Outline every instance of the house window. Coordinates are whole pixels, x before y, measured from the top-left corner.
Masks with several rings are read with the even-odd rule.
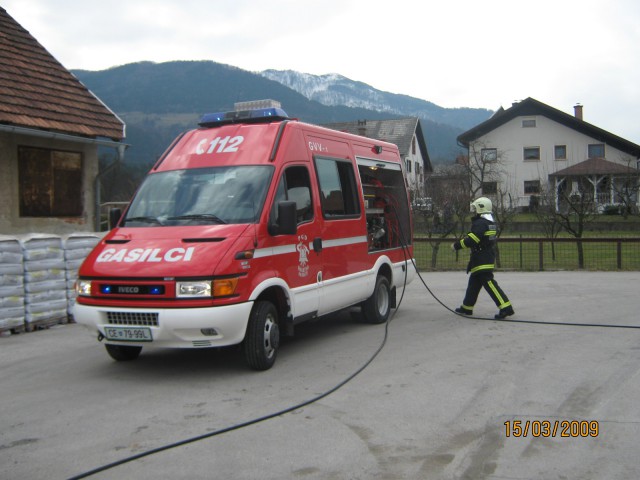
[[[416,155],[416,140],[415,135],[412,139],[412,154],[415,155]]]
[[[488,162],[493,162],[497,161],[497,149],[495,148],[483,148],[481,151],[481,159],[483,163]]]
[[[326,158],[316,158],[315,163],[322,199],[322,208],[325,218],[330,217],[356,215],[360,214],[360,205],[357,194],[354,170],[351,162],[337,160]]]
[[[525,195],[530,195],[539,194],[540,192],[540,180],[535,180],[531,181],[524,181],[524,191]]]
[[[588,158],[605,158],[605,148],[604,144],[589,144],[588,147]]]
[[[406,169],[407,173],[411,173],[412,171],[412,163],[410,159],[408,159],[405,161]]]
[[[555,145],[554,150],[554,156],[555,160],[566,160],[567,156],[566,155],[566,145]]]
[[[25,217],[75,217],[82,216],[83,211],[82,184],[82,155],[78,152],[71,152],[20,146],[18,150],[19,174],[20,216]]]
[[[536,119],[523,119],[522,122],[522,127],[525,128],[535,128],[536,126]]]
[[[485,195],[493,195],[497,194],[497,182],[482,182],[482,193]]]
[[[526,161],[531,161],[540,160],[540,147],[524,147],[523,154],[525,162]]]

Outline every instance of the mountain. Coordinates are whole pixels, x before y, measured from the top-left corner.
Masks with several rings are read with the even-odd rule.
[[[446,109],[431,102],[404,95],[391,93],[378,90],[367,84],[351,80],[338,74],[314,75],[288,70],[266,70],[260,73],[265,77],[278,82],[300,93],[309,99],[330,106],[343,105],[356,108],[363,108],[380,112],[387,112],[395,115],[419,117],[422,121],[429,121],[467,130],[489,118],[493,112],[486,109],[462,108]]]
[[[314,124],[372,119],[383,119],[411,116],[420,116],[432,162],[451,161],[460,151],[455,139],[459,134],[489,117],[491,111],[475,109],[446,109],[423,100],[379,91],[365,84],[336,75],[316,77],[295,72],[278,73],[270,70],[269,75],[279,81],[268,78],[266,73],[261,74],[210,61],[175,61],[163,63],[140,62],[98,71],[76,70],[71,72],[118,115],[124,120],[127,126],[127,143],[131,145],[126,154],[127,163],[139,166],[140,170],[148,169],[180,132],[196,127],[201,114],[218,111],[232,110],[235,102],[270,98],[281,102],[283,109],[292,117]],[[315,89],[315,94],[308,93]]]
[[[119,116],[125,121],[127,130],[126,142],[132,146],[126,152],[127,162],[150,167],[180,132],[197,127],[197,123],[204,113],[233,110],[234,102],[270,98],[278,100],[289,115],[311,123],[323,123],[355,120],[365,118],[377,119],[388,118],[388,114],[343,106],[329,107],[308,99],[291,89],[261,76],[238,68],[209,61],[179,61],[156,64],[148,61],[120,66],[101,71],[72,70],[73,74]]]

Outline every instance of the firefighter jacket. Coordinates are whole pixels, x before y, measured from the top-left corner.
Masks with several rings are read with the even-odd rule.
[[[467,272],[472,274],[479,271],[494,269],[496,253],[495,254],[496,236],[496,226],[491,215],[483,215],[485,216],[477,215],[472,219],[471,231],[458,241],[453,244],[455,250],[465,249],[467,248],[471,250],[470,260],[467,267]]]

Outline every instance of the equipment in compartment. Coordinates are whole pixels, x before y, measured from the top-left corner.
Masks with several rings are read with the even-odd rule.
[[[383,182],[391,172],[379,168],[363,165],[359,165],[359,172],[361,177],[366,215],[369,251],[398,247],[398,235],[397,210],[398,201],[393,184]]]

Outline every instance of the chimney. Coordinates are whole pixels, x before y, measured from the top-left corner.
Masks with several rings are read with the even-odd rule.
[[[580,120],[583,120],[583,106],[579,103],[574,106],[574,113],[576,118]]]
[[[358,135],[362,136],[366,136],[366,119],[362,120],[358,120],[357,122],[358,130]]]

